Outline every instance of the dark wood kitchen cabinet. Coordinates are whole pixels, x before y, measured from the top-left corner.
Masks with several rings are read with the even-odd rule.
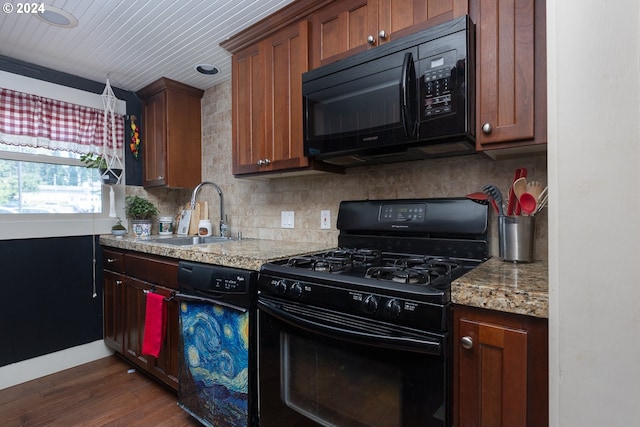
[[[527,151],[542,150],[547,141],[546,98],[546,1],[526,0],[519,1],[485,0],[479,1],[469,0],[470,14],[476,25],[476,149],[492,156],[523,151],[523,147],[528,147]]]
[[[296,2],[221,44],[226,49],[233,54],[232,63],[232,171],[235,176],[267,176],[277,173],[306,173],[310,171],[342,172],[334,166],[316,162],[304,156],[303,147],[302,108],[302,74],[308,70],[309,46],[308,21],[302,16],[325,2],[300,1]]]
[[[167,78],[161,78],[136,93],[143,100],[142,137],[143,182],[144,187],[191,188],[201,182],[201,99],[204,93],[203,91]]]
[[[263,39],[233,54],[232,67],[232,144],[233,174],[237,176],[286,171],[301,171],[314,169],[313,162],[303,155],[302,102],[302,75],[308,68],[308,22],[304,20],[285,27]]]
[[[177,391],[178,373],[179,306],[174,297],[177,288],[177,260],[132,252],[104,249],[104,329],[105,343],[136,366]],[[167,319],[165,339],[158,358],[141,353],[144,333],[146,306],[146,297],[148,292],[154,292],[164,296],[167,312]],[[116,262],[108,262],[114,258]]]
[[[453,425],[459,427],[499,427],[516,426],[539,427],[548,426],[548,321],[544,319],[456,305],[454,309],[453,360]]]
[[[106,344],[114,350],[123,354],[124,332],[123,322],[124,316],[124,257],[123,253],[105,249],[103,250],[104,282],[103,314],[104,324],[104,339]]]
[[[283,29],[253,45],[233,54],[232,72],[233,174],[238,175],[308,167],[308,159],[303,155],[302,137],[302,102],[301,81],[302,73],[308,70],[308,39],[307,22],[303,21]]]
[[[309,16],[311,24],[310,57],[311,68],[316,68],[365,50],[423,29],[449,20],[467,14],[468,8],[468,0],[339,0],[331,3]]]

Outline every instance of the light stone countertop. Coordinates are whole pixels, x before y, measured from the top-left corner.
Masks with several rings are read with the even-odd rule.
[[[548,265],[546,261],[537,261],[533,263],[520,263],[504,262],[499,257],[494,257],[452,282],[451,297],[453,303],[517,314],[521,314],[548,319]]]
[[[533,263],[518,263],[504,262],[495,256],[451,283],[451,299],[454,304],[471,306],[544,318],[548,318],[548,267],[546,261],[537,261]],[[103,246],[135,251],[178,259],[259,271],[262,264],[270,261],[289,258],[298,255],[324,251],[330,248],[320,244],[288,242],[256,239],[230,240],[226,242],[184,246],[179,246],[163,243],[163,238],[156,235],[148,239],[138,239],[126,236],[120,238],[110,235],[101,235],[100,242]]]
[[[110,235],[101,235],[100,242],[103,246],[135,251],[178,259],[259,271],[262,264],[273,260],[284,259],[298,255],[323,251],[328,249],[325,245],[306,243],[296,243],[279,241],[255,239],[230,240],[226,242],[183,246],[179,246],[163,243],[163,238],[153,234],[149,239],[140,239],[124,236],[120,238]]]

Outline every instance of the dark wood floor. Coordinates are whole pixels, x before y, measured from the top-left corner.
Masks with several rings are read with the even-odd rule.
[[[127,373],[132,367],[116,356],[112,356],[8,388],[0,391],[0,426],[44,426],[51,427],[90,426],[157,426],[184,427],[201,426],[198,422],[176,405],[177,395],[137,371],[133,373]]]

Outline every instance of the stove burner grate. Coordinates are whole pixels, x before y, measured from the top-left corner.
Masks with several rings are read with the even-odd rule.
[[[361,249],[336,249],[319,254],[293,257],[287,261],[287,265],[291,267],[316,271],[334,273],[339,273],[347,271],[355,267],[368,267],[382,263],[382,256],[381,252],[377,250]]]
[[[367,270],[365,277],[379,280],[390,281],[399,283],[429,285],[433,279],[437,278],[439,276],[426,269],[399,267],[389,266],[387,267],[372,267]]]

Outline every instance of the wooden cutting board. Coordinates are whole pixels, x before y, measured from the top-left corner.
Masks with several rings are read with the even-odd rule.
[[[195,209],[191,210],[190,207],[190,203],[185,204],[184,209],[186,210],[190,210],[190,220],[188,228],[188,235],[198,235],[198,226],[200,219],[209,219],[208,206],[208,201],[202,202],[196,202]]]
[[[200,219],[201,211],[201,206],[200,202],[196,202],[195,209],[192,210],[189,228],[189,235],[197,235],[198,233],[198,224]]]

